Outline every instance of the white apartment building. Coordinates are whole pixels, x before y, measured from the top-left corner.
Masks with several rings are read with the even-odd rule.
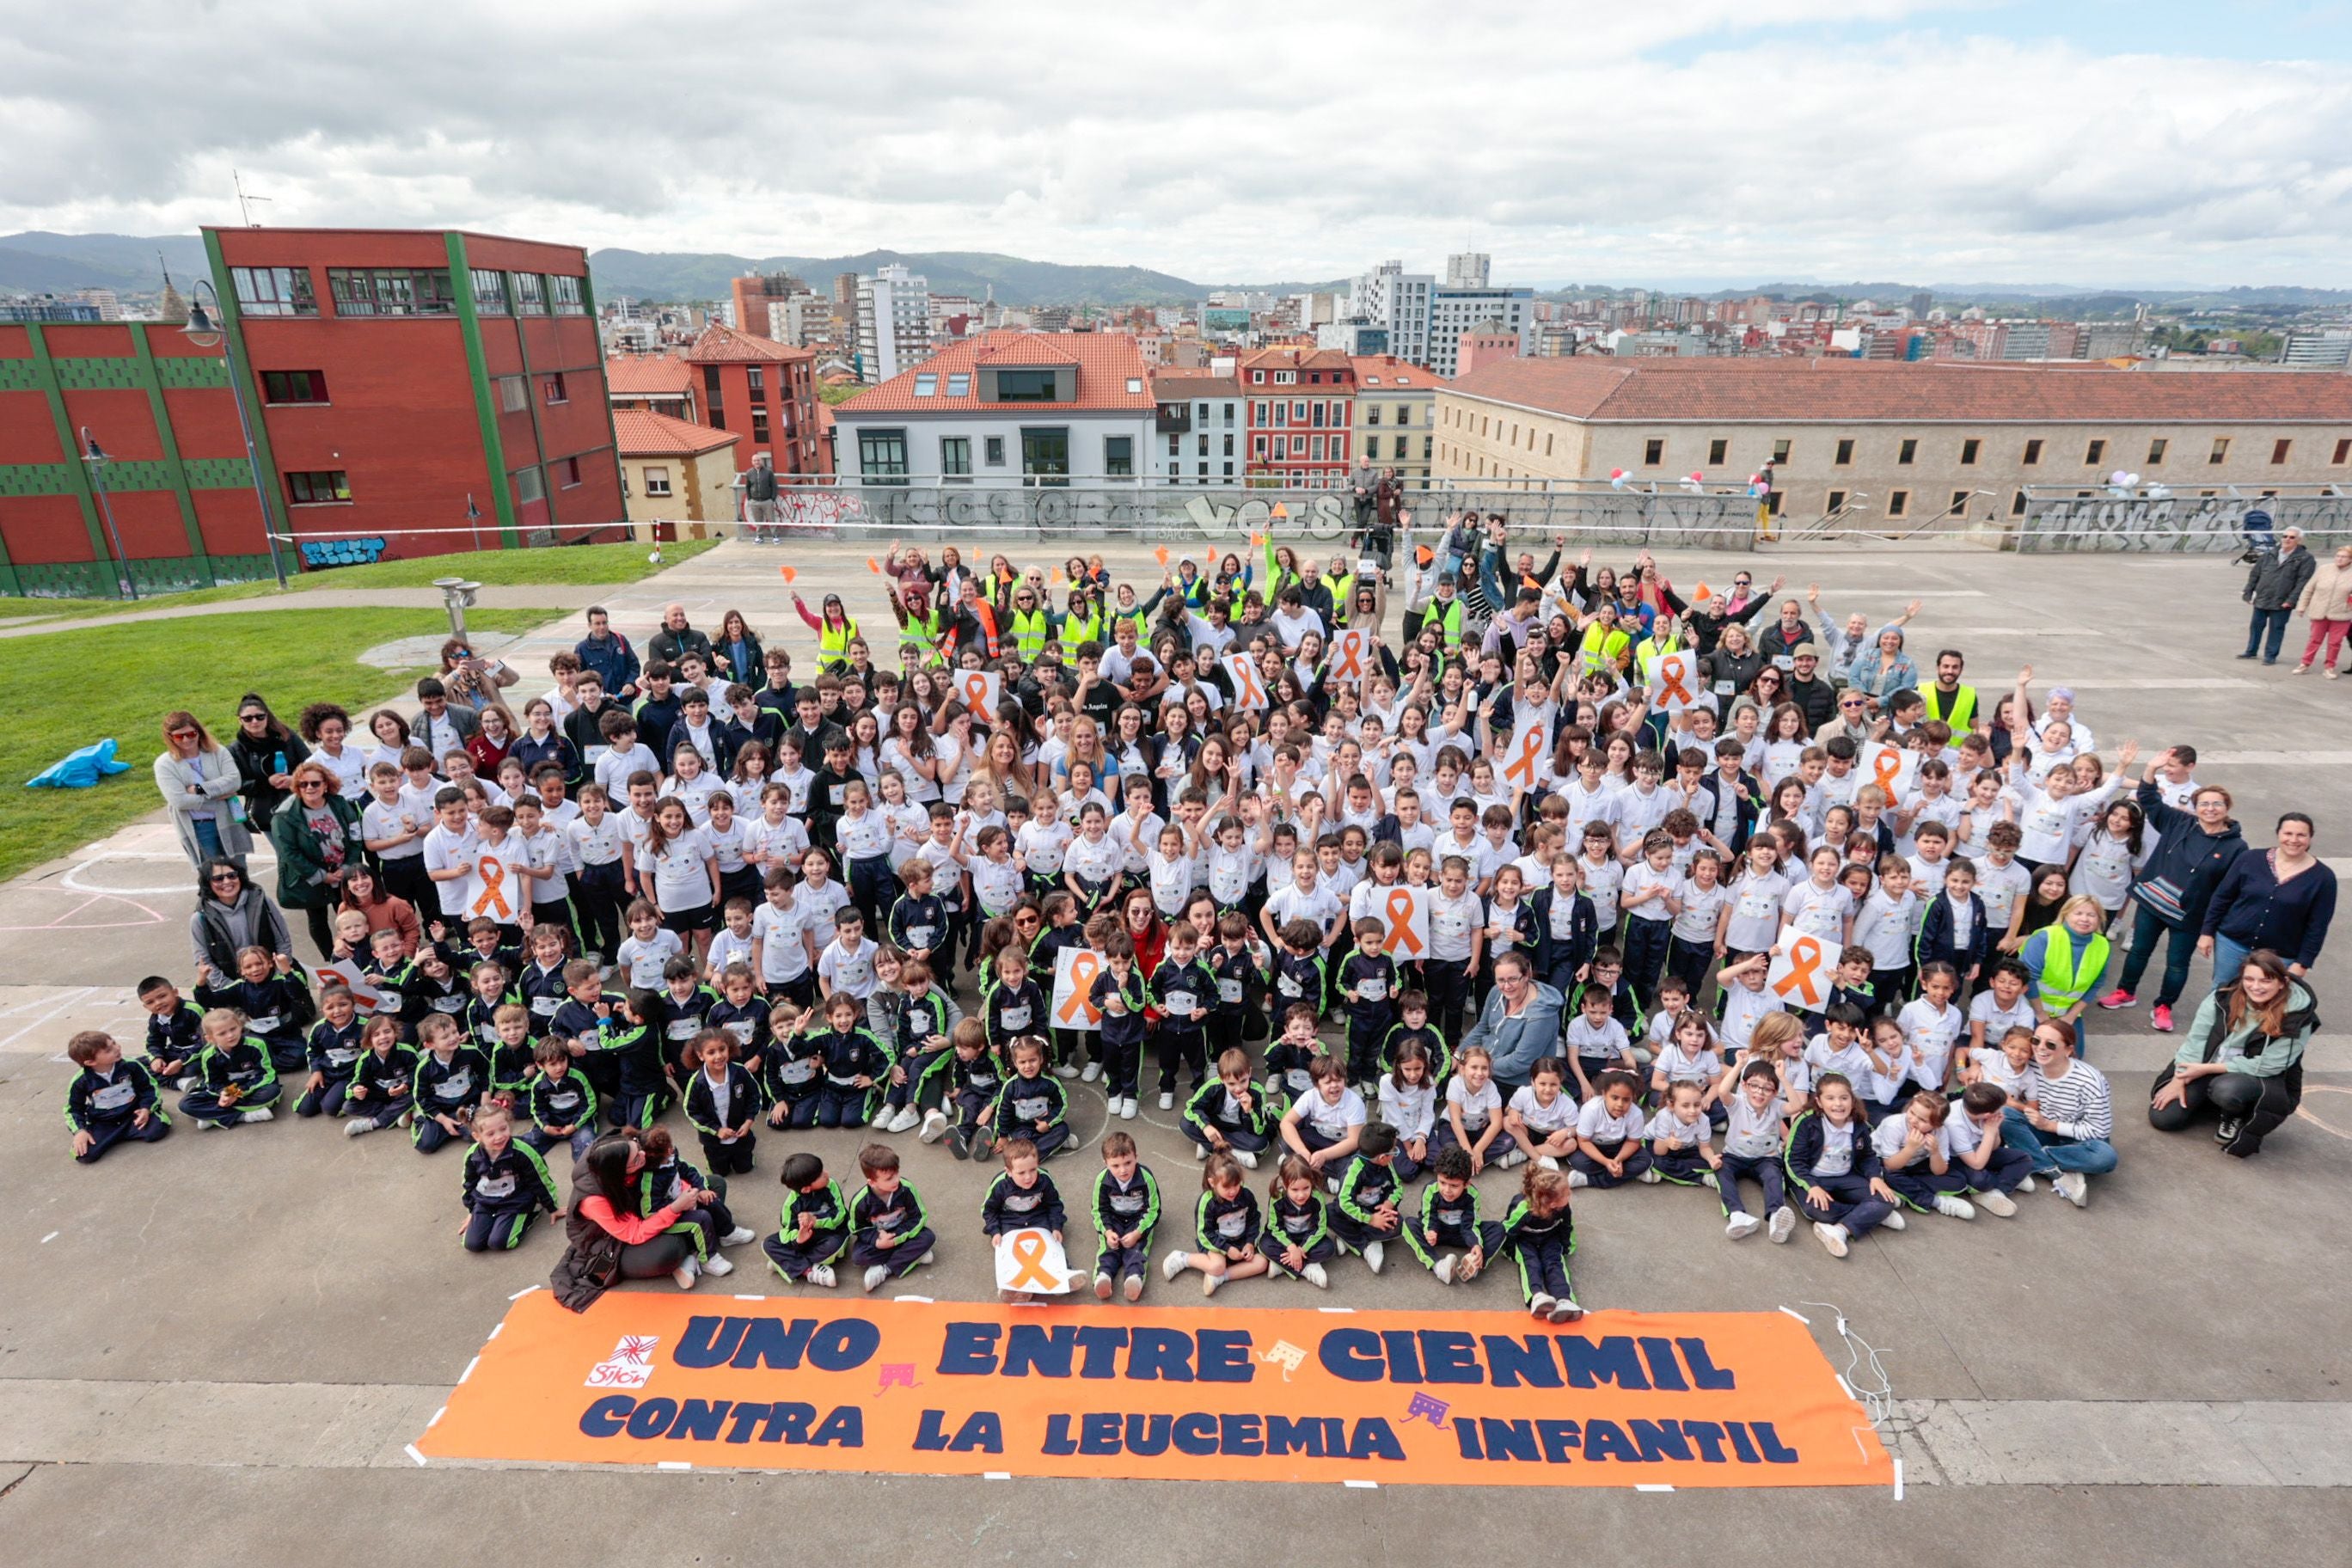
[[[1179,484],[1231,486],[1242,483],[1246,411],[1240,384],[1231,374],[1221,376],[1200,371],[1171,371],[1152,376],[1151,386],[1158,407],[1150,471],[1154,478]]]
[[[873,276],[859,276],[856,287],[856,348],[865,379],[877,385],[897,376],[929,354],[931,333],[928,279],[913,276],[904,265],[890,264],[880,267]]]
[[[1390,259],[1352,281],[1348,311],[1349,318],[1386,330],[1386,352],[1418,363],[1426,363],[1430,347],[1430,305],[1436,284],[1431,274],[1405,274],[1402,259]]]
[[[1133,481],[1150,471],[1159,410],[1137,340],[1129,333],[1049,333],[1001,330],[955,342],[834,410],[837,470],[846,479],[867,484],[973,484],[983,487],[1055,488]]]
[[[1465,253],[1448,257],[1446,281],[1441,285],[1432,275],[1405,273],[1402,261],[1391,258],[1352,282],[1347,316],[1387,331],[1381,351],[1425,366],[1446,377],[1455,374],[1459,336],[1491,321],[1519,337],[1521,354],[1533,354],[1535,319],[1532,289],[1494,287],[1486,280],[1490,258],[1482,253]],[[1360,350],[1366,346],[1360,342],[1346,347]]]
[[[1521,356],[1532,355],[1536,342],[1532,289],[1486,287],[1483,288],[1439,288],[1432,293],[1427,356],[1420,362],[1442,376],[1452,376],[1457,369],[1459,339],[1465,332],[1486,329],[1489,324],[1517,338]]]

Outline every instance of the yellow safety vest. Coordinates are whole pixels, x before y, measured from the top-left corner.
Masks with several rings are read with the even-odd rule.
[[[836,669],[846,667],[848,658],[848,643],[858,636],[857,624],[854,617],[845,617],[839,628],[824,624],[819,628],[821,669]]]
[[[1928,718],[1946,723],[1957,737],[1969,731],[1978,698],[1976,688],[1961,683],[1949,699],[1949,711],[1938,710],[1946,700],[1939,687],[1932,681],[1918,688]]]
[[[1617,668],[1620,657],[1631,647],[1631,638],[1625,632],[1612,627],[1605,630],[1597,624],[1587,627],[1580,641],[1580,662],[1585,670],[1595,673]]]
[[[940,619],[936,612],[923,613],[908,611],[906,622],[900,628],[899,642],[902,650],[915,649],[923,656],[925,662],[936,665],[943,662],[937,647],[940,628]]]
[[[1050,621],[1047,612],[1040,610],[1014,613],[1012,621],[1014,642],[1018,655],[1024,663],[1034,663],[1041,653],[1049,636]]]
[[[1462,601],[1458,597],[1451,600],[1433,600],[1424,608],[1424,624],[1433,623],[1443,630],[1444,646],[1448,652],[1459,651],[1463,643],[1464,608]]]
[[[2074,948],[2074,933],[2061,923],[2049,926],[2038,990],[2039,998],[2048,1012],[2064,1012],[2088,994],[2103,975],[2109,954],[2109,942],[2103,934],[2092,933],[2078,955]]]
[[[1075,668],[1080,647],[1087,642],[1100,644],[1105,640],[1102,616],[1097,613],[1082,621],[1072,616],[1066,616],[1059,637],[1066,662]]]

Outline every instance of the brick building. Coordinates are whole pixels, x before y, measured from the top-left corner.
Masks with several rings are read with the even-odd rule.
[[[783,479],[831,473],[831,453],[820,437],[814,382],[815,353],[715,324],[700,332],[685,357],[697,383],[698,422],[744,437],[733,449],[738,469],[748,469],[757,452],[769,451],[775,472]]]
[[[1262,349],[1240,355],[1234,374],[1247,399],[1248,452],[1246,475],[1258,482],[1312,487],[1334,487],[1346,483],[1349,471],[1356,377],[1353,360],[1342,352],[1304,347]]]

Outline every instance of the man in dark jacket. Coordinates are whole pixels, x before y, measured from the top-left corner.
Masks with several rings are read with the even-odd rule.
[[[2301,529],[2291,526],[2282,531],[2277,555],[2258,559],[2251,570],[2242,597],[2252,608],[2248,641],[2240,659],[2255,658],[2259,643],[2263,664],[2276,664],[2284,634],[2297,600],[2315,571],[2315,557],[2303,546]]]
[[[673,603],[665,607],[662,629],[650,639],[647,652],[650,659],[667,662],[675,667],[685,653],[692,652],[700,655],[706,668],[716,668],[709,636],[689,626],[686,610],[682,604]]]
[[[1811,641],[1800,641],[1791,647],[1790,655],[1792,667],[1787,685],[1786,700],[1797,705],[1804,713],[1809,731],[1818,731],[1837,716],[1836,691],[1831,683],[1818,675],[1819,649]]]
[[[633,699],[637,693],[636,684],[641,668],[638,657],[625,637],[611,630],[607,610],[601,606],[593,606],[585,613],[590,634],[574,647],[583,670],[593,670],[601,677],[606,695],[616,700]]]

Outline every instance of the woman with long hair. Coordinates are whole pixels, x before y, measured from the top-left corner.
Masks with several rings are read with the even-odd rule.
[[[229,749],[241,775],[247,823],[260,825],[265,833],[278,807],[291,795],[291,769],[309,756],[309,746],[282,721],[257,693],[247,692],[240,699],[237,709],[238,734]]]
[[[625,1279],[650,1279],[668,1274],[681,1289],[691,1289],[704,1271],[717,1276],[732,1270],[718,1249],[756,1239],[747,1227],[719,1236],[709,1212],[698,1205],[698,1192],[685,1188],[657,1205],[639,1178],[648,1163],[643,1148],[625,1133],[612,1133],[597,1140],[573,1169],[565,1218],[567,1249],[550,1277],[553,1294],[570,1310],[583,1311],[607,1289]]]
[[[167,713],[162,726],[166,746],[152,763],[156,785],[167,806],[182,849],[200,874],[213,860],[226,858],[241,868],[251,845],[241,797],[242,775],[233,756],[216,742],[200,721],[184,710]]]
[[[712,651],[724,664],[731,682],[750,686],[756,691],[765,681],[764,650],[760,638],[750,630],[746,617],[738,610],[730,608],[723,615],[719,635],[712,641]]]
[[[2148,1121],[2158,1131],[2183,1131],[2210,1110],[2217,1119],[2216,1140],[2230,1155],[2250,1158],[2301,1103],[2304,1054],[2319,1024],[2315,995],[2307,977],[2294,977],[2286,958],[2266,948],[2249,952],[2234,982],[2211,993],[2199,1007],[2179,1049],[2153,1084]]]
[[[348,867],[341,887],[340,910],[362,913],[368,919],[370,934],[378,930],[392,930],[401,938],[403,956],[413,956],[423,938],[421,923],[413,904],[386,889],[374,868],[362,861]],[[352,956],[364,961],[369,954],[363,950]]]

